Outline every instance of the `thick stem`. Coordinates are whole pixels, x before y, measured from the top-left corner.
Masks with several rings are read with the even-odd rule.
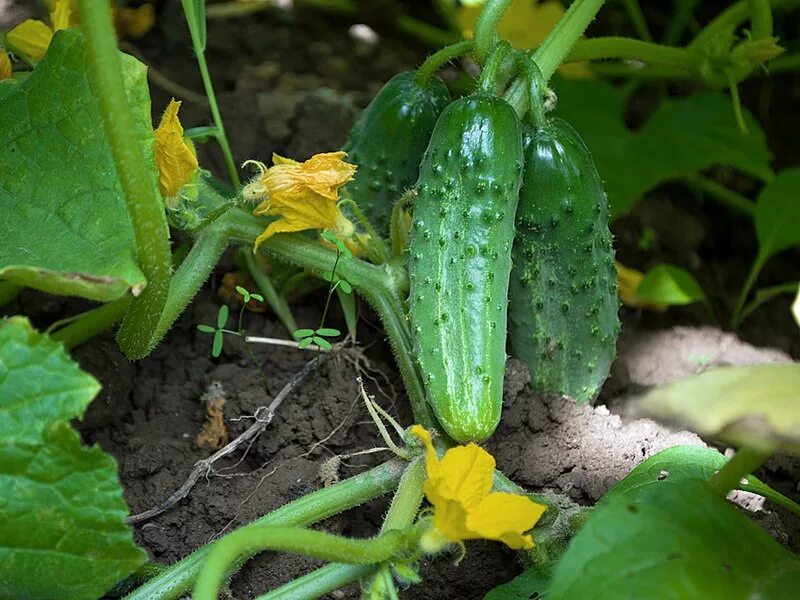
[[[604,0],[575,0],[563,16],[536,51],[535,58],[545,81],[549,80],[567,56],[574,45],[582,35],[604,3]]]
[[[280,551],[306,555],[325,560],[365,565],[377,564],[410,550],[416,543],[414,534],[391,530],[369,539],[352,539],[306,528],[274,526],[264,526],[243,528],[214,543],[197,580],[192,596],[193,600],[217,600],[217,593],[231,564],[241,563],[242,559],[266,550]]]
[[[122,319],[131,301],[130,297],[124,297],[115,301],[107,303],[84,313],[70,323],[51,334],[51,339],[63,343],[64,347],[69,350],[82,344],[110,328]]]
[[[89,80],[98,105],[136,241],[139,265],[147,281],[146,289],[132,300],[117,337],[121,349],[130,358],[144,357],[152,348],[155,330],[169,293],[171,270],[169,232],[162,201],[158,193],[155,171],[139,139],[125,91],[121,67],[109,4],[92,0],[79,0],[80,17],[87,42]]]
[[[773,18],[769,0],[749,0],[750,6],[750,12],[751,30],[752,36],[755,40],[772,37],[773,33]]]
[[[482,64],[488,59],[490,54],[498,41],[498,37],[496,32],[497,26],[503,14],[508,7],[511,0],[488,0],[485,5],[478,18],[475,28],[474,38],[475,42],[475,53],[479,63]]]
[[[279,508],[245,527],[258,527],[266,525],[297,526],[307,526],[366,502],[387,493],[396,487],[406,464],[399,460],[392,460],[359,475],[302,497]],[[127,600],[173,600],[187,593],[191,587],[211,547],[203,546],[127,596]]]
[[[495,47],[490,56],[484,64],[478,84],[478,89],[485,93],[496,95],[502,94],[516,69],[517,64],[516,57],[510,44],[506,40],[501,40]]]
[[[739,323],[743,322],[746,318],[762,305],[772,299],[784,294],[794,294],[798,293],[798,282],[789,282],[787,283],[760,289],[758,290],[755,298],[742,309],[740,317]]]
[[[404,473],[380,531],[385,532],[394,529],[406,529],[413,523],[422,501],[423,495],[422,487],[426,477],[425,461],[421,458],[417,458],[410,463]]]
[[[444,47],[428,57],[422,64],[417,71],[415,83],[420,86],[425,86],[431,77],[443,66],[448,63],[473,51],[474,47],[472,40],[464,40]]]
[[[529,119],[535,127],[540,128],[545,126],[546,120],[543,97],[545,92],[545,85],[540,70],[530,54],[525,61],[525,73],[527,78],[528,90]]]
[[[690,46],[696,46],[701,45],[717,36],[725,34],[725,32],[736,28],[751,16],[751,0],[739,0],[719,14],[703,28],[691,43]],[[800,1],[796,0],[768,0],[772,11],[780,11],[792,9],[800,6]]]
[[[713,475],[709,482],[712,488],[715,492],[724,497],[731,491],[739,487],[741,480],[754,471],[769,457],[771,453],[746,447],[743,447],[737,451],[731,459],[723,465],[719,471]]]
[[[752,218],[755,211],[755,203],[744,196],[711,179],[700,176],[688,176],[683,179],[690,187],[699,191],[705,194],[710,198],[729,208],[734,210],[739,213]]]
[[[681,48],[676,48],[629,38],[619,37],[599,37],[591,39],[578,41],[568,55],[566,62],[575,62],[605,59],[633,59],[646,64],[684,70],[697,75],[703,58],[694,51]]]

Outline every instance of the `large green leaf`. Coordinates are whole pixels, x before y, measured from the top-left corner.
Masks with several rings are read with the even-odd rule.
[[[127,512],[113,459],[96,447],[85,448],[67,420],[81,415],[99,388],[95,379],[79,370],[60,345],[33,330],[27,320],[17,317],[0,322],[0,598],[94,600],[145,562],[146,556],[133,542],[131,531],[123,522]]]
[[[596,508],[556,567],[552,583],[547,595],[548,600],[632,600],[636,599],[663,600],[703,599],[708,600],[782,599],[795,597],[800,581],[800,561],[759,527],[713,492],[705,481],[694,479],[668,479],[631,498],[619,496]]]
[[[644,302],[672,305],[683,305],[706,301],[706,296],[700,285],[692,275],[684,269],[668,264],[660,264],[649,270],[636,290],[635,299]]]
[[[763,131],[749,112],[744,115],[750,134],[741,133],[736,123],[730,99],[720,92],[701,92],[685,98],[664,100],[638,132],[631,131],[624,122],[624,112],[627,101],[627,91],[600,81],[558,80],[555,87],[558,97],[557,115],[569,121],[579,132],[591,151],[609,198],[613,215],[625,214],[649,190],[666,181],[694,174],[713,165],[727,165],[764,180],[771,178],[770,154]]]
[[[764,260],[784,250],[800,245],[800,168],[794,168],[779,172],[776,176],[762,191],[756,204],[755,215],[755,225],[759,246],[759,254]]]
[[[790,363],[716,368],[649,392],[635,405],[634,410],[639,414],[687,428],[707,437],[720,439],[734,446],[749,446],[769,451],[783,450],[800,454],[800,364]]]
[[[144,287],[145,279],[137,265],[135,240],[98,110],[86,73],[86,52],[84,38],[75,29],[57,32],[45,57],[22,83],[0,82],[0,237],[0,278],[55,294],[76,295],[103,301],[113,300],[131,291],[136,293]],[[136,135],[150,143],[154,139],[150,121],[150,104],[145,67],[132,57],[121,55],[127,95],[136,123]]]

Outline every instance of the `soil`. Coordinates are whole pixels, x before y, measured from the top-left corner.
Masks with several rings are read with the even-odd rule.
[[[503,423],[487,445],[502,471],[531,490],[554,490],[581,504],[591,504],[643,459],[671,445],[706,443],[691,432],[669,430],[651,421],[624,418],[625,406],[636,394],[712,365],[787,361],[800,357],[800,342],[785,299],[778,299],[746,321],[738,337],[722,331],[699,306],[675,309],[663,314],[625,312],[618,359],[596,407],[578,407],[570,399],[533,393],[525,366],[513,359],[508,362]],[[132,515],[158,505],[183,483],[195,463],[215,451],[196,443],[208,415],[204,396],[217,381],[224,392],[223,420],[232,439],[247,428],[258,408],[267,405],[284,384],[314,356],[307,352],[271,346],[256,347],[257,368],[235,339],[227,339],[221,359],[210,358],[210,337],[195,330],[198,323],[213,323],[219,303],[214,293],[221,268],[151,356],[134,364],[123,359],[111,337],[101,338],[73,353],[82,366],[100,379],[104,388],[78,427],[87,443],[97,443],[115,457]],[[244,19],[210,22],[207,50],[235,160],[268,159],[273,151],[302,160],[316,152],[340,147],[357,115],[377,89],[396,72],[418,65],[429,49],[376,26],[382,34],[377,46],[357,41],[347,31],[353,21],[301,11],[296,17],[274,10]],[[159,563],[171,563],[223,533],[324,485],[325,460],[373,448],[380,440],[359,398],[356,377],[363,376],[369,392],[404,424],[410,424],[410,413],[389,353],[367,310],[359,334],[367,355],[346,354],[323,364],[279,409],[274,420],[250,447],[220,464],[170,511],[133,527],[137,542]],[[756,250],[750,222],[734,217],[720,219],[718,206],[699,203],[679,186],[664,186],[613,226],[622,262],[644,268],[666,260],[691,270],[710,293],[711,304],[726,315]],[[409,587],[403,598],[472,599],[521,572],[513,553],[494,543],[473,543],[457,569],[450,557],[421,565],[424,585]],[[137,53],[169,79],[193,91],[202,89],[177,2],[159,4],[158,29],[136,43]],[[262,555],[248,562],[231,583],[231,598],[249,599],[315,567],[317,562],[288,555]],[[764,108],[762,82],[747,83],[742,95],[758,106],[780,165],[796,164],[796,125],[778,126]],[[320,528],[347,535],[368,536],[378,529],[389,499],[384,498],[321,523]],[[778,456],[759,475],[793,499],[800,499],[797,460]],[[67,312],[64,301],[26,291],[13,308],[31,314],[35,322],[46,324]],[[762,511],[760,521],[784,543],[796,550],[800,547],[798,523],[780,511]],[[285,338],[288,334],[270,314],[246,314],[248,333]],[[791,257],[771,261],[761,278],[766,285],[800,278]],[[344,457],[339,476],[356,474],[386,458],[383,453]],[[208,108],[185,100],[180,113],[186,127],[208,124]],[[213,144],[199,145],[201,164],[222,176],[226,170]],[[317,326],[321,308],[313,303],[294,307],[300,327]],[[768,96],[773,105],[789,104],[791,81],[776,81]],[[153,86],[153,111],[156,118],[172,92]],[[353,586],[331,597],[356,598],[360,592]],[[642,234],[652,229],[653,246],[642,249]],[[746,193],[751,181],[734,182]]]

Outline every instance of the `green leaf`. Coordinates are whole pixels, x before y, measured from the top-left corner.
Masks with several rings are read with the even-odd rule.
[[[198,126],[190,128],[184,130],[184,136],[195,142],[202,143],[206,142],[210,139],[216,139],[220,133],[216,126]]]
[[[351,294],[352,292],[352,288],[351,284],[347,281],[341,278],[338,282],[338,288],[336,288],[340,290],[344,293],[347,294]]]
[[[687,97],[667,100],[661,103],[644,125],[635,132],[627,128],[623,117],[628,98],[626,90],[598,80],[559,80],[554,85],[559,98],[556,114],[571,123],[582,136],[592,154],[608,195],[613,216],[627,213],[649,190],[666,181],[695,174],[714,165],[730,166],[765,181],[773,175],[770,165],[771,156],[762,130],[751,114],[745,110],[744,117],[750,134],[744,134],[738,128],[729,98],[721,92],[700,92]]]
[[[329,350],[333,347],[325,338],[317,336],[313,336],[313,338],[311,338],[316,345],[323,349]]]
[[[484,600],[529,600],[543,598],[547,598],[546,590],[549,584],[550,579],[542,574],[534,567],[527,570],[512,580],[504,584],[499,585],[491,590],[484,596]]]
[[[224,335],[221,330],[215,330],[212,345],[212,357],[216,358],[220,356],[223,347]]]
[[[314,335],[315,330],[311,329],[298,329],[293,332],[293,338],[298,339],[307,338]]]
[[[235,290],[242,296],[245,302],[249,302],[251,296],[250,295],[249,291],[244,288],[240,286],[235,286]]]
[[[87,406],[99,391],[100,385],[93,377],[83,372],[67,355],[60,346],[33,329],[27,319],[19,316],[0,321],[0,438],[9,443],[38,440],[43,431],[58,421],[65,421],[82,416]]]
[[[755,211],[755,227],[760,248],[759,253],[764,260],[784,250],[800,245],[800,186],[800,168],[793,168],[778,173],[775,178],[764,187],[757,201]]]
[[[709,480],[729,459],[714,449],[701,446],[676,446],[661,451],[650,457],[638,465],[620,482],[607,492],[600,502],[605,503],[618,496],[624,496],[630,499],[669,478],[672,481],[686,479],[696,479]],[[780,493],[750,474],[746,479],[746,483],[738,485],[738,489],[760,495],[800,515],[800,505]]]
[[[203,324],[199,324],[198,326],[197,324],[197,329],[202,332],[210,334],[215,332],[216,330],[215,328],[208,325]]]
[[[340,336],[341,334],[340,330],[333,328],[318,328],[315,333],[319,336],[328,337],[333,337]]]
[[[357,336],[357,332],[358,316],[356,298],[351,294],[346,293],[339,287],[336,291],[343,312],[347,327],[348,333],[352,340],[355,340]]]
[[[800,364],[791,363],[714,368],[695,376],[649,392],[634,407],[636,413],[692,430],[707,438],[717,438],[733,446],[750,446],[769,452],[783,450],[800,454]]]
[[[254,299],[260,302],[263,302],[264,300],[263,296],[259,294],[250,294],[250,298],[253,299]]]
[[[224,328],[228,320],[229,316],[229,309],[227,305],[224,304],[219,307],[217,318],[217,327],[220,329]]]
[[[75,295],[102,301],[114,300],[130,292],[136,293],[145,287],[145,279],[137,264],[134,235],[100,118],[98,107],[86,74],[86,52],[84,38],[77,30],[64,30],[56,33],[46,55],[30,76],[18,85],[0,85],[0,215],[0,278],[54,294]],[[145,67],[131,56],[120,54],[128,101],[134,116],[137,133],[148,145],[153,143],[154,136],[150,119],[150,104]]]
[[[668,264],[660,264],[648,271],[635,293],[636,300],[672,305],[685,305],[705,301],[706,297],[701,287],[694,277],[684,269]]]
[[[547,595],[548,600],[644,598],[651,600],[690,598],[737,600],[759,598],[776,600],[793,597],[800,583],[800,563],[795,556],[772,539],[768,534],[716,494],[705,481],[694,479],[672,480],[668,478],[630,498],[618,495],[595,509],[556,566],[553,579]]]
[[[313,343],[313,338],[311,337],[307,337],[303,339],[298,343],[298,348],[301,349],[307,348],[309,346]]]
[[[17,317],[0,322],[0,541],[0,598],[94,600],[143,565],[147,557],[133,542],[131,530],[123,523],[127,512],[113,459],[97,447],[85,448],[68,421],[81,415],[99,389],[98,383],[69,359],[62,346],[33,330],[27,320]]]

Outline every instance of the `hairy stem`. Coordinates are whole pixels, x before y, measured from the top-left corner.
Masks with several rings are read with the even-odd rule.
[[[731,491],[740,487],[741,480],[758,468],[768,457],[770,453],[750,448],[744,447],[737,451],[731,459],[722,466],[718,472],[713,475],[709,482],[712,488],[720,495],[724,497]]]
[[[470,40],[463,40],[461,41],[444,47],[428,57],[419,68],[415,79],[415,83],[420,86],[426,85],[431,77],[444,65],[456,59],[472,52],[474,48],[474,43]]]
[[[169,232],[162,201],[158,192],[155,169],[146,154],[134,124],[134,120],[125,92],[120,62],[109,4],[92,0],[78,0],[82,26],[87,42],[89,80],[98,105],[136,241],[139,265],[147,281],[146,288],[132,300],[117,336],[120,347],[129,358],[139,358],[148,354],[153,345],[154,333],[169,293],[171,272]]]
[[[401,477],[406,463],[399,460],[392,460],[359,475],[302,497],[279,508],[245,527],[260,527],[266,525],[295,526],[307,526],[366,502],[387,493],[396,487]],[[126,600],[174,600],[187,593],[192,586],[211,547],[207,545],[200,548],[136,590],[128,596]]]
[[[485,5],[478,18],[475,28],[474,38],[475,42],[475,53],[479,63],[483,64],[488,59],[490,54],[498,40],[498,36],[496,32],[497,26],[503,14],[508,7],[511,0],[488,0]]]
[[[599,37],[591,39],[578,41],[568,55],[565,62],[575,62],[606,59],[634,59],[649,65],[654,65],[683,70],[698,76],[702,58],[698,53],[688,49],[671,47],[630,38],[618,37]]]
[[[604,0],[575,0],[563,16],[536,51],[535,58],[545,82],[549,80],[568,55],[572,48],[582,35],[604,3]]]

